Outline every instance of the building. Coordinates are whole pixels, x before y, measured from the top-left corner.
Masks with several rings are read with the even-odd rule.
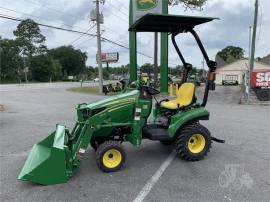
[[[238,84],[242,84],[243,78],[243,77],[247,72],[249,65],[249,60],[247,59],[242,59],[230,64],[228,64],[216,70],[216,84],[222,85],[222,81],[227,80],[233,80],[238,82]],[[270,71],[270,65],[265,64],[260,62],[255,62],[254,65],[254,69],[259,70],[264,70],[269,69]]]

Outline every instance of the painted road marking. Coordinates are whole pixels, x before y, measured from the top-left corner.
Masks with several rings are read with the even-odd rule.
[[[147,182],[137,196],[133,201],[134,202],[142,202],[149,193],[153,187],[157,182],[160,178],[169,165],[171,164],[175,157],[175,152],[172,152],[163,163],[160,167],[155,173]]]

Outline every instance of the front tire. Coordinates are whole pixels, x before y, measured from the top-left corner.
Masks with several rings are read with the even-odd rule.
[[[104,172],[113,172],[121,170],[124,167],[125,163],[125,159],[126,157],[124,149],[122,147],[121,143],[117,141],[105,141],[104,143],[98,146],[96,153],[96,161],[99,168]]]
[[[205,157],[209,151],[211,147],[211,135],[207,128],[198,123],[194,123],[196,124],[191,124],[184,127],[179,133],[177,137],[175,142],[176,146],[176,150],[178,154],[182,159],[190,161],[197,161],[203,159],[204,155]]]

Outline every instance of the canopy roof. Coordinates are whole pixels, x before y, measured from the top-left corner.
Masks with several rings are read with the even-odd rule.
[[[209,22],[215,19],[219,19],[220,18],[207,17],[193,16],[175,15],[153,14],[146,14],[135,22],[129,29],[129,31],[142,32],[164,32],[175,33],[184,32],[194,28],[197,25]]]

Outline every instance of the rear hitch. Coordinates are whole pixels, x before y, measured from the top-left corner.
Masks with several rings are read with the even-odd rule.
[[[220,139],[213,137],[211,137],[211,141],[212,140],[219,143],[225,143],[225,140]]]

